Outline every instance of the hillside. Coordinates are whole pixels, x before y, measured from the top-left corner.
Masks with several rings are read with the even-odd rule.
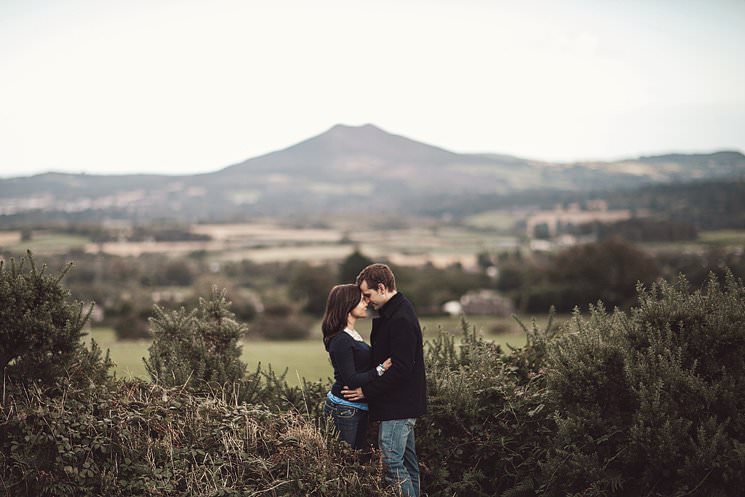
[[[435,201],[439,195],[460,196],[504,194],[530,190],[611,190],[649,184],[745,176],[745,156],[738,152],[720,152],[709,154],[673,154],[615,161],[555,164],[496,154],[460,154],[390,133],[370,124],[357,127],[338,125],[321,134],[286,148],[242,162],[208,174],[183,176],[141,175],[104,176],[100,175],[48,173],[29,177],[0,180],[0,215],[21,215],[35,212],[98,213],[102,215],[146,218],[175,217],[185,220],[221,220],[260,215],[288,215],[375,210],[379,212],[394,212],[402,207]]]

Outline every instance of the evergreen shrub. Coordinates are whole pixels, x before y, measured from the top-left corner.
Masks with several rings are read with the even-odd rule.
[[[555,330],[550,321],[546,329],[529,328],[527,345],[509,352],[477,335],[464,321],[462,338],[442,335],[429,343],[426,352],[429,412],[417,422],[416,434],[423,489],[429,497],[473,496],[620,497],[630,495],[692,497],[740,496],[745,485],[745,285],[728,273],[722,283],[713,275],[702,289],[695,290],[683,279],[637,287],[638,303],[628,311],[608,311],[599,303]],[[380,466],[357,456],[340,443],[320,411],[328,383],[321,381],[288,386],[284,373],[259,368],[249,373],[240,359],[238,340],[246,328],[234,319],[224,293],[215,292],[191,311],[157,311],[152,323],[155,338],[147,365],[154,382],[105,380],[107,366],[98,349],[87,351],[80,345],[81,307],[69,302],[56,277],[50,279],[31,265],[27,270],[1,268],[0,280],[2,351],[16,351],[4,367],[9,386],[0,403],[0,496],[130,496],[231,495],[302,496],[391,495],[380,483]],[[47,383],[24,380],[45,377]]]
[[[541,465],[546,495],[618,496],[635,495],[664,496],[739,496],[745,485],[745,287],[729,273],[723,286],[712,276],[703,289],[692,291],[683,276],[673,283],[661,282],[648,289],[638,288],[639,304],[629,312],[608,312],[600,305],[593,307],[588,318],[577,315],[549,353],[545,369],[550,403],[555,406],[556,431],[546,461]]]
[[[512,355],[504,353],[500,346],[484,340],[463,321],[463,339],[442,334],[431,342],[427,352],[428,412],[416,425],[417,449],[423,468],[423,486],[430,496],[466,495],[475,497],[501,495],[517,487],[535,488],[533,476],[545,452],[553,426],[551,411],[546,404],[545,381],[540,367],[543,354],[541,347],[552,335],[550,322],[545,331],[539,331],[534,327],[528,331],[529,345]]]
[[[70,293],[62,286],[61,281],[70,269],[71,263],[57,275],[48,274],[45,266],[37,268],[30,251],[17,262],[11,258],[8,264],[0,260],[0,369],[4,383],[20,385],[35,383],[49,387],[54,386],[59,378],[65,377],[72,381],[91,381],[95,383],[105,383],[111,363],[94,341],[89,351],[82,343],[83,329],[93,308],[93,304],[86,310],[84,304],[70,300]]]
[[[241,350],[239,340],[245,333],[247,329],[245,325],[235,320],[224,290],[219,291],[214,286],[208,300],[200,298],[199,305],[189,312],[184,308],[169,312],[156,305],[154,309],[155,316],[150,320],[154,339],[149,351],[149,359],[145,360],[146,369],[152,380],[164,386],[185,386],[194,391],[207,391],[220,385],[229,384],[242,380],[246,371],[246,365],[240,360]]]

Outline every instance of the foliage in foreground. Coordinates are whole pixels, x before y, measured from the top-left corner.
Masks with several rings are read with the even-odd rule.
[[[151,318],[151,326],[154,338],[149,351],[149,359],[144,360],[147,371],[153,382],[166,386],[184,385],[195,391],[203,391],[209,388],[239,381],[245,376],[246,365],[240,361],[241,348],[238,341],[246,333],[246,326],[236,321],[235,316],[229,309],[230,303],[227,299],[225,289],[221,292],[213,288],[209,299],[199,299],[199,306],[190,312],[183,308],[169,312],[154,306],[155,317]]]
[[[18,261],[11,259],[8,264],[0,260],[0,371],[4,379],[27,384],[34,383],[51,386],[58,377],[67,376],[73,381],[101,381],[106,375],[110,363],[95,343],[89,351],[82,344],[83,329],[92,309],[92,305],[86,312],[82,303],[70,301],[70,293],[59,283],[69,269],[69,265],[57,275],[48,274],[46,266],[37,267],[30,252]]]
[[[639,305],[628,313],[608,313],[600,306],[595,307],[587,320],[577,316],[550,351],[546,367],[547,388],[554,408],[556,428],[543,469],[547,495],[608,495],[697,495],[701,496],[738,495],[745,486],[745,287],[729,274],[723,287],[712,277],[702,290],[692,291],[682,276],[674,283],[663,282],[647,290],[639,288]]]
[[[528,346],[506,355],[500,347],[481,338],[463,321],[464,336],[460,344],[452,337],[442,335],[431,344],[427,356],[429,413],[417,425],[417,448],[421,461],[425,466],[423,486],[432,496],[466,495],[475,497],[501,495],[532,476],[545,451],[545,445],[554,429],[547,403],[545,381],[540,366],[543,355],[543,346],[553,333],[550,321],[545,332],[540,332],[533,326],[528,335]]]
[[[598,303],[586,318],[579,314],[560,330],[528,330],[528,345],[509,353],[477,336],[465,323],[461,342],[443,335],[430,344],[427,355],[429,411],[417,424],[417,447],[423,470],[423,489],[430,496],[585,496],[736,496],[745,485],[745,285],[728,274],[723,285],[713,276],[701,290],[692,290],[684,279],[638,289],[638,305],[629,312],[608,312]],[[271,370],[248,373],[231,351],[232,335],[241,328],[229,321],[222,354],[209,355],[215,348],[203,335],[229,316],[226,302],[214,297],[202,307],[216,311],[172,314],[191,319],[188,329],[161,317],[155,320],[172,328],[161,349],[169,351],[154,384],[118,381],[97,373],[80,382],[77,368],[58,369],[55,363],[40,361],[38,375],[50,377],[50,383],[24,381],[22,377],[8,375],[0,412],[0,495],[26,496],[47,495],[268,495],[387,495],[380,483],[379,465],[361,460],[339,444],[319,412],[326,386],[316,382],[293,388]],[[30,276],[5,278],[1,304],[10,306],[16,288],[36,288],[41,330],[60,329],[54,313],[44,312],[46,301],[62,304],[65,300],[54,284],[33,286],[41,280],[31,272]],[[33,364],[34,349],[20,351],[13,364]],[[90,370],[104,373],[108,367],[100,355],[92,354]],[[69,333],[70,350],[80,347],[76,333]],[[180,385],[160,380],[169,376],[187,379]],[[225,375],[210,378],[213,369]]]
[[[0,432],[0,495],[119,496],[240,496],[244,495],[293,496],[381,495],[379,476],[369,465],[355,459],[349,450],[337,441],[332,431],[293,411],[277,412],[261,406],[227,402],[220,397],[196,396],[181,388],[166,388],[140,382],[117,382],[110,388],[86,389],[66,389],[63,396],[50,397],[37,387],[26,389],[4,407],[10,415]]]
[[[729,274],[722,285],[713,276],[701,290],[692,290],[683,278],[638,289],[638,305],[629,312],[607,312],[602,305],[593,306],[587,318],[579,314],[556,334],[550,327],[544,332],[529,330],[527,346],[508,354],[468,333],[458,350],[451,338],[435,341],[428,357],[430,411],[417,438],[423,462],[427,465],[425,488],[433,495],[576,496],[736,496],[745,486],[745,286]]]

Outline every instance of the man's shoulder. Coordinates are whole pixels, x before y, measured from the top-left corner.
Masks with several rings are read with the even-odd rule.
[[[401,300],[400,304],[397,308],[396,311],[392,317],[394,318],[409,319],[417,320],[416,312],[413,305],[410,300],[403,295],[401,295]]]

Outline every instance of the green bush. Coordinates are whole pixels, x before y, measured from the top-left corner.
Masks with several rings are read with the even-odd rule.
[[[534,369],[540,361],[526,353],[514,357],[504,353],[499,346],[486,341],[468,328],[464,321],[464,337],[458,346],[455,337],[443,334],[431,343],[427,355],[428,377],[428,414],[417,423],[417,449],[423,468],[423,488],[432,496],[466,495],[475,497],[499,495],[517,489],[534,488],[533,475],[545,451],[552,429],[551,410],[547,408],[545,383],[542,373]],[[546,340],[547,334],[534,329],[529,332],[529,342],[539,347],[538,342]]]
[[[529,331],[527,345],[508,354],[467,332],[460,343],[442,336],[430,344],[428,363],[429,412],[417,426],[418,451],[424,468],[424,487],[431,496],[469,495],[598,496],[736,496],[745,485],[745,286],[730,275],[722,286],[713,275],[703,289],[693,291],[684,279],[638,289],[638,305],[627,312],[607,312],[602,305],[592,306],[588,317],[579,314],[557,332],[548,327],[547,332]]]
[[[246,327],[235,320],[225,296],[225,291],[219,292],[215,286],[209,299],[200,299],[198,307],[189,312],[184,308],[175,311],[167,312],[157,306],[154,307],[155,316],[151,320],[154,339],[149,351],[149,359],[145,360],[146,369],[153,382],[166,386],[185,386],[194,391],[205,391],[220,385],[233,383],[241,380],[245,375],[246,365],[240,360],[241,348],[238,341],[246,333]]]
[[[472,496],[706,496],[739,496],[745,485],[745,285],[728,273],[721,284],[713,274],[703,288],[694,291],[684,279],[637,288],[638,302],[632,310],[608,312],[600,303],[555,331],[550,321],[546,330],[528,329],[527,345],[508,352],[476,335],[464,321],[463,337],[440,336],[429,344],[426,357],[429,411],[417,424],[417,444],[424,492],[431,497]],[[55,279],[49,280],[32,266],[29,271],[5,270],[1,278],[3,348],[19,344],[20,331],[56,331],[73,350],[57,366],[46,352],[39,357],[28,342],[5,368],[11,380],[0,407],[0,496],[250,495],[287,496],[390,495],[380,482],[380,464],[371,464],[339,443],[320,411],[328,385],[319,381],[292,387],[272,368],[246,373],[236,341],[245,329],[230,313],[224,294],[215,294],[191,311],[157,312],[152,322],[156,338],[147,365],[156,384],[105,380],[106,364],[97,348],[87,351],[79,344],[79,306],[68,304]],[[48,384],[25,382],[18,372],[41,363]]]
[[[76,381],[106,382],[110,362],[107,356],[103,359],[100,349],[93,342],[91,350],[86,349],[81,340],[84,334],[82,330],[94,306],[85,311],[83,303],[69,301],[69,291],[62,287],[61,281],[69,269],[70,264],[58,275],[46,275],[46,266],[37,269],[30,251],[28,257],[20,259],[18,265],[12,258],[8,267],[0,260],[0,369],[4,378],[15,384],[23,385],[35,382],[47,386],[53,386],[57,378],[67,376]]]
[[[297,314],[291,314],[287,316],[279,316],[267,313],[255,320],[250,329],[250,335],[258,337],[268,340],[300,340],[308,338],[311,333],[312,322],[308,317]]]
[[[587,320],[577,315],[556,346],[551,348],[546,366],[547,387],[556,409],[555,417],[557,432],[542,470],[547,495],[619,496],[630,495],[696,495],[701,496],[738,495],[745,484],[745,287],[729,275],[723,288],[713,276],[702,290],[692,291],[683,277],[672,284],[664,282],[649,289],[639,288],[639,306],[628,313],[608,313],[601,307],[595,307]]]

